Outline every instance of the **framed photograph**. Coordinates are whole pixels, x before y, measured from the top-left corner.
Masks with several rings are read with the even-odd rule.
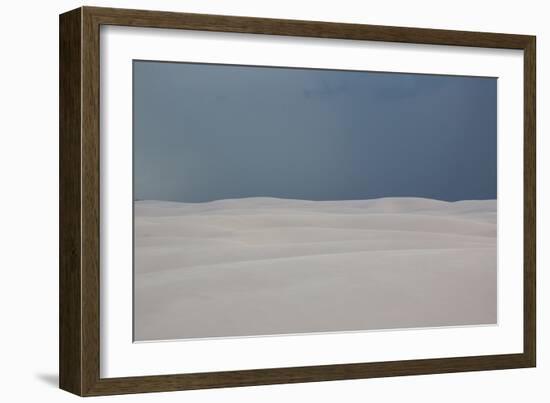
[[[84,396],[533,367],[536,361],[535,302],[536,193],[535,152],[535,36],[84,7],[60,15],[60,388]]]

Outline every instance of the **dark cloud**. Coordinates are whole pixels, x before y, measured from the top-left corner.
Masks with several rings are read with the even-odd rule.
[[[414,196],[450,200],[496,198],[496,79],[490,78],[234,66],[135,61],[134,69],[134,198],[196,202],[227,198],[266,196],[317,200],[358,199],[392,196]]]

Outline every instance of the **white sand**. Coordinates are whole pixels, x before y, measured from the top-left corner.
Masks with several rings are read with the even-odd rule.
[[[321,202],[267,198],[249,198],[196,204],[153,201],[135,202],[135,340],[150,340],[302,333],[461,325],[496,324],[496,201],[462,201],[451,203],[421,198],[387,198],[374,200]]]

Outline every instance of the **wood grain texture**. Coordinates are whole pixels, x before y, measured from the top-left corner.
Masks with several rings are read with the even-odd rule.
[[[441,373],[506,369],[528,367],[523,354],[512,354],[477,357],[462,357],[439,359],[414,360],[356,364],[345,364],[252,370],[188,374],[117,378],[107,378],[99,380],[95,387],[89,391],[88,396],[127,393],[138,393],[230,387],[251,386],[274,384],[312,382],[414,375]]]
[[[536,41],[535,37],[530,37],[524,49],[524,354],[527,360],[532,366],[536,366]]]
[[[440,30],[241,17],[83,7],[61,15],[60,23],[60,388],[84,396],[288,383],[439,373],[532,367],[536,364],[535,275],[536,256],[535,119],[536,102],[535,91],[535,40],[534,36]],[[99,260],[100,236],[99,231],[100,181],[99,162],[100,153],[99,134],[99,29],[101,25],[115,25],[328,38],[517,49],[524,50],[524,295],[524,353],[515,354],[333,365],[120,378],[100,378],[100,351]]]
[[[60,266],[59,277],[59,334],[59,382],[61,388],[76,394],[81,394],[82,358],[81,353],[83,349],[81,334],[82,315],[81,306],[81,280],[82,272],[80,264],[81,256],[81,182],[80,169],[81,147],[81,58],[81,10],[78,9],[60,16],[59,60],[60,64],[59,90],[60,94],[59,115],[59,165],[60,193],[59,216],[60,220],[59,257]]]
[[[86,394],[95,387],[100,371],[100,357],[99,353],[100,331],[100,235],[99,231],[100,223],[100,172],[99,97],[99,26],[90,15],[88,9],[82,8],[82,102],[84,107],[81,112],[82,118],[82,156],[81,160],[82,190],[82,262],[82,338],[83,348],[82,387]]]
[[[413,43],[500,48],[523,49],[528,41],[530,36],[521,35],[430,29],[325,22],[245,17],[154,11],[85,7],[96,21],[106,25],[117,25],[211,31],[279,35],[326,38]]]

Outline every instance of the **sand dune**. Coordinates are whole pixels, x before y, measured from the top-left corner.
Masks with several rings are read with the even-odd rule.
[[[461,325],[491,324],[496,322],[496,200],[447,202],[417,198],[392,198],[352,201],[309,201],[268,198],[248,198],[196,204],[154,201],[135,202],[135,340],[149,340],[258,335]]]

